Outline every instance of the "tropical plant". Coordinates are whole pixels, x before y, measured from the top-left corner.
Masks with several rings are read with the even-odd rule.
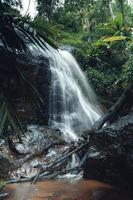
[[[61,1],[59,0],[44,0],[46,1],[42,0],[37,0],[38,6],[37,4],[38,13],[39,11],[39,16],[45,17],[48,21],[53,21],[54,17],[54,13],[55,13],[58,7],[61,3]]]

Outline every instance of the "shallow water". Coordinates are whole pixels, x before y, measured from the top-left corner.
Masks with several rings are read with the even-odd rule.
[[[98,191],[100,189],[105,189],[103,190],[110,189],[111,189],[111,186],[108,185],[97,181],[83,181],[71,183],[67,181],[57,181],[53,180],[51,181],[39,182],[35,185],[30,184],[32,183],[14,184],[7,186],[6,191],[9,192],[10,196],[7,200],[94,200],[92,199],[93,193],[94,191]]]

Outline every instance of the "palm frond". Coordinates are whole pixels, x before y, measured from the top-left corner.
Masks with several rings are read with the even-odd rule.
[[[15,133],[15,134],[19,139],[22,134],[23,136],[25,132],[20,121],[19,122],[19,117],[18,119],[17,114],[16,116],[14,112],[13,115],[9,110],[7,113],[8,121],[12,128]]]
[[[18,6],[22,7],[22,3],[21,0],[4,0],[1,2],[8,4],[9,5]]]
[[[58,49],[58,47],[47,37],[43,35],[41,33],[38,33],[38,36],[37,36],[38,39],[42,38],[44,41],[46,41],[49,45],[51,45],[54,49]],[[40,36],[38,37],[38,36]],[[39,37],[41,37],[39,38]],[[43,43],[44,43],[44,42]]]
[[[8,135],[8,132],[12,130],[19,139],[21,135],[24,134],[24,130],[22,125],[16,113],[17,113],[15,109],[11,103],[2,93],[0,96],[3,98],[1,98],[0,115],[0,138],[1,136],[3,137]]]
[[[25,51],[26,50],[26,46],[24,42],[15,31],[15,30],[9,27],[6,27],[2,29],[2,36],[4,39],[6,46],[7,48],[7,46],[13,50],[18,50],[23,51],[23,50]]]

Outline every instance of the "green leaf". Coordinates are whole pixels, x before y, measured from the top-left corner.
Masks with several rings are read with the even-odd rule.
[[[119,29],[121,29],[123,25],[123,20],[122,13],[118,12],[116,14],[116,18],[114,20],[114,25],[117,25]]]
[[[4,132],[7,131],[8,133],[9,127],[13,127],[12,128],[18,138],[20,138],[20,135],[24,134],[24,131],[20,122],[16,113],[17,113],[15,109],[11,104],[12,103],[8,101],[8,97],[7,99],[3,94],[4,93],[1,93],[1,94],[0,98],[1,97],[0,101],[1,99],[0,114],[0,135],[4,136]]]
[[[109,37],[105,39],[102,40],[105,42],[110,42],[117,41],[126,40],[128,38],[124,36],[112,36],[114,37]]]

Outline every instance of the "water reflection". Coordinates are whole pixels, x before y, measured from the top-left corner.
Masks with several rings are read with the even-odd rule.
[[[119,190],[108,185],[97,181],[88,180],[84,180],[75,182],[75,180],[73,183],[68,180],[67,181],[63,181],[51,180],[52,181],[39,182],[35,185],[31,184],[32,183],[14,184],[10,185],[6,188],[6,192],[10,192],[10,198],[6,199],[8,200],[131,200],[133,199],[128,197],[128,193],[126,193],[122,190]]]

